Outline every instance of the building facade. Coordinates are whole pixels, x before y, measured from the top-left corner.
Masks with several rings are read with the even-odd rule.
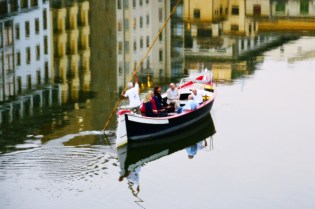
[[[168,13],[170,6],[169,0],[161,0],[157,1],[147,0],[116,0],[117,4],[117,19],[116,17],[117,25],[117,50],[118,86],[124,86],[131,77],[133,70],[136,69],[148,49],[159,31],[162,27]],[[166,70],[170,67],[165,53],[167,48],[169,48],[169,40],[167,40],[166,31],[169,30],[169,24],[164,31],[160,35],[158,40],[146,58],[141,65],[139,71],[139,75],[153,74],[154,76],[166,73]]]

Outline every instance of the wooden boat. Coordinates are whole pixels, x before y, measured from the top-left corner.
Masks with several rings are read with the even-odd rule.
[[[161,158],[165,156],[169,155],[178,151],[194,145],[212,136],[216,133],[214,124],[210,112],[205,117],[200,120],[200,124],[196,124],[192,125],[185,129],[178,132],[174,132],[168,136],[162,137],[158,140],[148,141],[143,141],[131,143],[122,146],[117,149],[118,157],[120,164],[120,175],[124,177],[128,176],[129,173],[134,171],[138,167],[150,162]]]
[[[128,110],[122,110],[118,111],[118,122],[116,146],[118,147],[123,145],[131,141],[153,140],[155,139],[157,140],[161,137],[168,135],[173,132],[179,131],[184,129],[188,126],[198,122],[204,117],[208,115],[212,107],[216,94],[214,86],[211,80],[207,80],[205,75],[197,75],[199,76],[185,78],[181,80],[179,87],[178,87],[180,95],[180,103],[182,107],[187,101],[188,96],[193,88],[197,89],[205,94],[204,101],[196,110],[190,111],[184,111],[179,114],[175,113],[171,113],[166,117],[148,117],[137,114],[132,112]]]

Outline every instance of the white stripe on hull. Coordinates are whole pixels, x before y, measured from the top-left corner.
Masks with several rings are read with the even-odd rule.
[[[127,116],[129,121],[138,122],[138,123],[151,124],[169,124],[169,120],[168,119],[156,118],[146,118],[139,116],[129,115]]]

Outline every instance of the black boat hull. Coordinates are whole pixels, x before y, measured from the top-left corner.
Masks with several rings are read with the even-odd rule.
[[[190,112],[186,114],[181,115],[177,117],[154,118],[151,120],[157,123],[151,123],[149,120],[145,121],[139,121],[133,116],[125,113],[125,117],[128,141],[139,141],[156,139],[171,134],[172,132],[176,132],[196,123],[200,122],[203,118],[209,115],[214,101],[214,98],[206,103],[196,110]]]

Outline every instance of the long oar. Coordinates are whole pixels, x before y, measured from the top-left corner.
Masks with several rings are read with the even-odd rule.
[[[181,0],[177,0],[177,1],[171,12],[165,21],[163,25],[159,31],[159,32],[156,36],[145,54],[134,70],[131,77],[128,82],[132,81],[133,77],[135,76],[142,65],[143,62],[148,55],[150,51],[151,51],[153,46],[156,42],[162,32],[166,26],[170,19],[170,18],[174,13]],[[122,99],[121,96],[118,101],[116,103],[103,129],[104,132],[107,128],[111,120],[119,105]],[[123,91],[124,93],[127,89],[127,87],[126,86],[125,89]]]

